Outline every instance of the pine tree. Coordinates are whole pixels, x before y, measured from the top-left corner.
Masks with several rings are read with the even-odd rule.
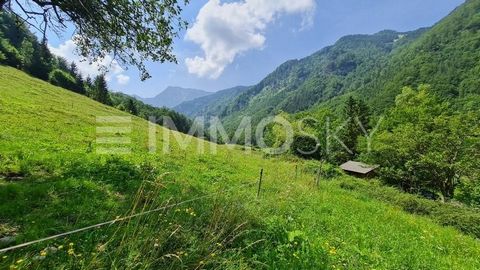
[[[70,74],[74,77],[76,77],[78,74],[78,69],[76,64],[74,64],[76,63],[72,61],[69,67],[69,70],[68,70]]]
[[[31,66],[32,66],[31,70],[31,74],[36,77],[43,80],[48,81],[49,77],[49,73],[53,70],[54,63],[53,62],[53,57],[47,46],[46,41],[41,42],[43,43],[38,44],[34,50]]]
[[[97,101],[107,105],[111,105],[112,103],[109,96],[108,88],[104,73],[96,77],[94,81],[93,92],[93,96],[92,98]]]
[[[94,85],[93,84],[92,78],[88,75],[85,80],[84,83],[85,88],[87,96],[91,98],[93,98]]]
[[[346,154],[346,159],[354,160],[359,154],[357,149],[358,139],[359,136],[363,135],[363,130],[367,131],[370,129],[369,120],[370,114],[369,109],[365,102],[361,100],[358,100],[350,96],[345,104],[344,113],[344,117],[346,120],[343,133],[342,140],[348,150]]]
[[[125,107],[126,111],[134,115],[138,115],[138,111],[136,106],[133,100],[132,99],[128,99],[126,104]]]
[[[87,89],[86,91],[85,83],[82,77],[82,74],[78,72],[77,73],[75,76],[75,82],[76,80],[75,89],[76,87],[75,91],[80,94],[85,95],[87,94]]]
[[[356,120],[358,109],[358,103],[353,97],[349,97],[345,104],[344,113],[344,117],[346,118],[346,122],[342,139],[343,142],[349,151],[347,155],[349,159],[354,159],[356,155],[356,150],[357,138],[361,130],[358,125]]]

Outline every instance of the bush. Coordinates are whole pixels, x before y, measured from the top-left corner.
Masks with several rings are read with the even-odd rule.
[[[70,90],[74,91],[76,88],[76,80],[69,74],[61,70],[58,69],[54,69],[49,75],[49,82],[54,85]]]
[[[320,172],[317,171],[320,169],[321,177],[325,179],[331,179],[339,176],[342,175],[342,171],[335,165],[328,163],[316,161],[311,160],[313,161],[306,162],[305,165],[307,165],[303,168],[303,172],[306,173],[316,175]]]
[[[291,152],[296,155],[302,158],[315,159],[320,159],[320,148],[316,139],[310,136],[296,134],[293,139],[293,142],[291,146]]]
[[[460,201],[468,205],[475,207],[480,207],[480,184],[478,181],[474,181],[468,180],[464,179],[466,180],[461,181],[458,187],[457,192],[455,198]]]
[[[20,68],[22,66],[23,58],[16,48],[11,45],[8,41],[4,39],[0,39],[0,63],[2,63],[16,68]]]

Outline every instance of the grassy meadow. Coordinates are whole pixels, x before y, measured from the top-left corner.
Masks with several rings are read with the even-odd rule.
[[[102,146],[97,139],[97,117],[130,115],[31,77],[13,68],[0,67],[0,238],[13,236],[17,244],[150,210],[165,207],[161,211],[118,222],[107,226],[36,244],[0,254],[0,269],[480,269],[480,243],[473,233],[463,232],[458,228],[440,225],[432,216],[407,213],[406,209],[368,192],[370,184],[342,175],[315,183],[315,169],[318,164],[287,157],[271,158],[258,151],[249,152],[239,147],[233,150],[218,145],[216,154],[197,154],[198,147],[214,147],[210,143],[193,137],[188,149],[182,149],[174,140],[174,133],[156,125],[157,151],[149,153],[149,123],[132,115],[130,154],[124,155],[99,155],[96,150]],[[261,168],[264,172],[261,192],[257,199],[257,182]],[[170,154],[162,153],[166,135],[172,143]],[[375,186],[377,191],[383,192],[383,187]],[[387,194],[398,192],[390,188]]]

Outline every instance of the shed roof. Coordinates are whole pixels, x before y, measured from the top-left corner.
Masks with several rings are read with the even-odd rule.
[[[373,171],[379,167],[380,166],[368,165],[361,162],[349,161],[339,166],[345,171],[352,172],[362,174],[367,174]]]

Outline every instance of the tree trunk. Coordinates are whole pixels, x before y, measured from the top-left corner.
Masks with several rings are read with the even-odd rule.
[[[455,186],[454,184],[454,180],[453,179],[449,179],[443,182],[442,190],[441,191],[445,201],[449,201],[449,200],[453,199]]]

